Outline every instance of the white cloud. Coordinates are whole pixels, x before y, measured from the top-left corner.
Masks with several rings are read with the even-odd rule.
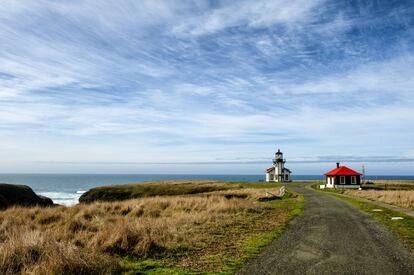
[[[411,76],[413,72],[414,64],[414,58],[411,54],[395,57],[394,59],[381,62],[375,62],[361,65],[356,68],[342,72],[335,72],[314,80],[306,80],[302,83],[292,83],[279,85],[276,82],[272,89],[276,94],[292,93],[295,94],[323,94],[340,93],[344,94],[370,92],[380,94],[384,92],[394,92],[404,97],[413,95],[414,80]]]
[[[277,144],[282,144],[291,157],[310,156],[333,150],[338,154],[370,155],[381,147],[385,152],[406,155],[411,154],[413,130],[409,127],[412,119],[414,57],[409,51],[398,51],[390,56],[353,58],[359,50],[340,39],[355,23],[344,13],[330,14],[323,1],[262,1],[220,2],[217,7],[185,1],[101,1],[49,2],[45,1],[7,2],[0,6],[0,149],[6,161],[99,161],[106,160],[129,161],[211,161],[217,159],[249,158],[270,155]],[[351,55],[343,60],[331,52],[340,46],[343,53]],[[232,29],[226,35],[221,31]],[[319,15],[326,15],[321,22]]]
[[[296,0],[292,1],[282,0],[260,0],[258,1],[243,1],[233,2],[232,5],[226,5],[190,18],[179,24],[173,28],[174,32],[180,35],[200,35],[211,34],[232,27],[269,27],[277,23],[290,24],[312,20],[317,14],[314,9],[324,1],[308,1]]]

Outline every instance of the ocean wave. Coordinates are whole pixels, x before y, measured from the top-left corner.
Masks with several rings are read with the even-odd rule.
[[[51,199],[56,204],[58,204],[68,206],[74,205],[78,203],[81,193],[56,192],[40,192],[39,194],[43,196],[45,196]]]
[[[82,194],[88,192],[86,191],[80,190],[75,192],[78,194]]]

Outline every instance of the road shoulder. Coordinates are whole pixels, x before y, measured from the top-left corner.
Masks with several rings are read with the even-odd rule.
[[[282,236],[272,243],[257,257],[252,259],[238,274],[413,274],[414,259],[410,251],[403,246],[398,237],[368,214],[349,203],[341,199],[323,192],[319,192],[307,188],[302,184],[287,184],[288,188],[305,196],[305,205],[303,214],[299,216]]]
[[[407,249],[414,255],[414,217],[404,211],[398,211],[402,208],[388,205],[389,204],[374,202],[363,198],[359,198],[338,193],[321,191],[317,190],[317,191],[325,193],[342,200],[345,201],[363,211],[375,220],[386,226],[389,229],[397,235]]]

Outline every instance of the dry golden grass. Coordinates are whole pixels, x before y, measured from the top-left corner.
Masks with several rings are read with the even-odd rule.
[[[366,198],[371,200],[378,201],[406,208],[414,209],[414,191],[410,190],[389,190],[385,191],[373,190],[364,190],[360,191],[356,190],[347,190],[343,193],[355,196]]]
[[[265,189],[245,189],[241,190],[220,191],[194,195],[144,198],[117,202],[98,202],[67,207],[39,208],[26,208],[16,207],[0,212],[0,274],[92,274],[107,273],[118,264],[120,258],[125,257],[139,258],[156,257],[162,255],[174,255],[174,250],[195,251],[194,255],[200,255],[204,249],[209,249],[217,244],[213,232],[220,232],[224,228],[254,226],[248,223],[271,212],[272,206],[267,203],[258,202],[257,198],[264,195]],[[197,268],[197,261],[194,257],[186,255],[181,266]],[[208,270],[217,271],[218,266],[210,266]],[[270,191],[277,194],[277,188]],[[272,225],[278,222],[276,218]]]
[[[379,185],[414,185],[414,180],[369,180],[369,181]]]

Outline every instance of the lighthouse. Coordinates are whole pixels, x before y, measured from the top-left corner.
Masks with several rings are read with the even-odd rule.
[[[282,153],[279,148],[278,150],[275,154],[275,158],[273,159],[273,163],[272,167],[268,168],[266,171],[266,182],[290,182],[291,180],[291,171],[285,167],[284,166],[284,165],[286,161],[283,157],[283,153]]]

